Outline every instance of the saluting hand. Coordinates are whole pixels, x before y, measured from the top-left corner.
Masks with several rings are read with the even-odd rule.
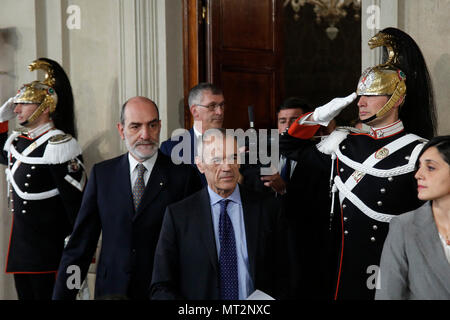
[[[322,106],[316,108],[312,116],[306,121],[312,121],[317,123],[323,126],[328,126],[329,122],[335,118],[342,110],[356,99],[357,95],[355,92],[346,97],[340,98],[335,98],[326,104]]]
[[[13,101],[14,101],[14,97],[10,97],[0,108],[0,122],[8,121],[14,118],[15,118],[16,114],[14,112],[15,105]]]

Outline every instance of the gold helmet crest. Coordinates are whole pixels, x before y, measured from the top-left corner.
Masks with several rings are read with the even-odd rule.
[[[24,104],[38,104],[39,106],[31,116],[24,122],[20,124],[23,125],[34,122],[47,108],[52,113],[55,111],[58,99],[55,89],[54,90],[55,80],[53,70],[48,62],[41,60],[34,60],[28,67],[31,72],[40,69],[46,72],[44,81],[35,81],[23,85],[14,98],[13,102],[17,104],[19,103]]]

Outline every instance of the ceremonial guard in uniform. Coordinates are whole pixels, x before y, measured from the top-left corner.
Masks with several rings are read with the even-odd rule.
[[[0,135],[3,151],[0,156],[1,162],[7,165],[6,174],[9,193],[9,207],[13,216],[11,233],[7,256],[6,273],[13,273],[19,299],[51,299],[55,279],[66,237],[70,235],[81,201],[86,179],[81,157],[81,149],[74,137],[75,133],[72,90],[68,79],[62,68],[56,62],[42,57],[29,65],[30,72],[41,68],[46,72],[45,81],[34,81],[23,86],[15,97],[9,99],[0,109],[0,118],[2,131]],[[8,121],[16,117],[23,130],[15,131],[8,137]]]
[[[387,235],[391,218],[417,208],[422,204],[417,197],[417,188],[414,178],[415,162],[424,142],[433,135],[435,119],[430,85],[425,63],[418,47],[410,37],[399,30],[390,28],[382,31],[369,41],[370,47],[385,46],[389,57],[386,63],[365,70],[358,83],[356,92],[345,98],[337,98],[298,119],[281,138],[287,141],[299,138],[301,142],[300,149],[304,152],[282,149],[281,153],[296,153],[302,169],[291,181],[293,188],[287,193],[292,196],[288,202],[292,214],[297,214],[299,261],[303,273],[299,284],[308,283],[307,288],[298,286],[305,294],[300,296],[306,299],[316,285],[322,292],[316,292],[314,298],[355,299],[373,299],[377,282],[379,263],[384,241]],[[321,126],[326,126],[339,112],[353,101],[357,96],[360,120],[371,127],[368,132],[349,127],[339,128],[312,148],[309,140]],[[410,66],[411,61],[419,57],[423,63]],[[326,274],[330,275],[330,283],[325,283]]]

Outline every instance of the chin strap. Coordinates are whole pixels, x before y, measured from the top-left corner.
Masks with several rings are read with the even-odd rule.
[[[21,126],[25,126],[32,123],[41,116],[44,111],[45,111],[48,107],[51,115],[54,112],[56,108],[56,104],[54,102],[54,98],[49,95],[47,95],[44,100],[28,119],[22,123],[20,123]]]
[[[393,93],[390,98],[386,103],[376,114],[369,118],[364,120],[361,120],[362,123],[366,124],[378,118],[380,118],[384,116],[387,112],[389,112],[400,99],[405,96],[406,90],[406,85],[404,81],[400,81],[397,85]],[[404,102],[403,100],[402,105]]]

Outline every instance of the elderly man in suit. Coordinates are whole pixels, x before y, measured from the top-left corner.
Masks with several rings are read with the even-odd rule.
[[[195,163],[195,155],[197,142],[200,141],[203,133],[212,128],[221,128],[223,124],[225,107],[225,102],[223,93],[221,89],[213,84],[209,83],[200,83],[190,90],[188,100],[190,111],[194,120],[194,124],[191,129],[180,134],[175,133],[172,137],[161,144],[161,151],[166,155],[172,158],[175,163],[189,163],[197,169]],[[206,180],[203,174],[197,171],[201,177],[203,185],[206,186]]]
[[[167,207],[156,251],[151,291],[153,299],[218,299],[231,300],[246,299],[256,288],[275,297],[281,297],[280,287],[284,289],[285,283],[281,277],[285,274],[283,267],[285,244],[283,240],[284,233],[280,207],[274,197],[262,197],[259,193],[248,190],[238,184],[239,172],[237,142],[234,136],[227,135],[224,129],[209,130],[203,135],[196,161],[200,172],[204,173],[208,183],[207,187],[187,198]]]
[[[53,295],[53,299],[74,299],[78,290],[67,285],[73,266],[79,267],[81,278],[85,278],[89,265],[97,245],[100,233],[102,231],[102,247],[98,265],[95,290],[95,298],[115,296],[132,299],[147,299],[151,279],[154,253],[159,234],[164,212],[167,205],[179,201],[202,187],[198,175],[191,166],[173,164],[170,159],[158,151],[159,137],[161,127],[157,105],[152,101],[143,97],[133,97],[122,106],[121,119],[117,126],[120,136],[124,141],[129,152],[116,158],[99,163],[93,167],[71,238],[64,250]]]

